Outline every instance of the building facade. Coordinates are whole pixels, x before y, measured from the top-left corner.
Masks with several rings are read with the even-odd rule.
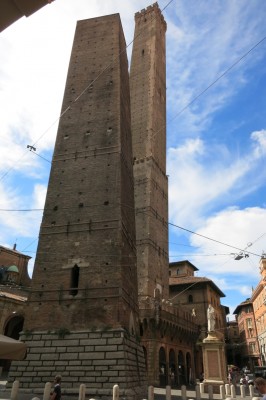
[[[255,366],[260,365],[260,357],[257,332],[254,313],[253,308],[253,304],[250,298],[238,305],[234,312],[236,316],[238,324],[239,329],[241,353],[241,366],[246,367],[253,372]]]
[[[198,270],[194,265],[187,260],[170,263],[169,268],[169,298],[171,303],[176,307],[183,310],[192,318],[194,322],[199,328],[199,335],[197,343],[195,343],[195,373],[197,378],[199,378],[203,371],[203,362],[201,345],[202,341],[207,335],[207,310],[210,303],[215,311],[215,330],[217,336],[224,340],[226,329],[226,316],[229,312],[229,309],[221,304],[221,298],[225,296],[223,292],[216,286],[212,280],[204,277],[199,277],[194,275]]]
[[[227,359],[228,365],[239,366],[243,365],[242,364],[241,353],[242,346],[241,348],[241,342],[238,325],[237,321],[233,321],[228,321],[227,324],[227,334],[225,335],[226,347]]]
[[[16,250],[16,245],[14,245],[12,249],[4,246],[0,246],[0,333],[15,339],[19,339],[19,335],[23,328],[25,313],[25,307],[28,296],[29,287],[31,281],[28,274],[28,263],[31,257],[27,256]],[[0,368],[4,374],[8,373],[11,364],[10,360],[0,360]]]
[[[259,269],[260,269],[261,278],[257,286],[253,291],[251,299],[253,306],[255,322],[257,333],[258,339],[258,343],[260,355],[260,365],[266,365],[266,294],[265,290],[266,280],[266,258],[262,257],[260,261],[260,265]]]
[[[224,337],[226,330],[226,316],[229,312],[228,308],[222,305],[221,304],[221,298],[225,297],[224,293],[218,288],[212,280],[205,277],[200,277],[193,274],[199,270],[194,265],[187,260],[183,261],[175,262],[169,264],[169,279],[170,301],[177,306],[182,306],[183,309],[193,316],[196,323],[201,326],[201,330],[203,338],[207,336],[207,310],[210,303],[215,310],[216,323],[215,324],[216,333],[222,337]]]

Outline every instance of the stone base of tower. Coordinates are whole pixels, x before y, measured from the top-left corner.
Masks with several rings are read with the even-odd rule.
[[[28,345],[28,351],[26,359],[22,361],[12,362],[9,378],[9,387],[15,379],[20,381],[20,391],[42,394],[46,382],[52,382],[56,374],[62,375],[62,394],[78,394],[80,384],[86,384],[86,396],[108,399],[112,398],[113,385],[119,385],[120,396],[125,397],[129,400],[135,400],[147,398],[147,386],[145,360],[142,347],[135,337],[130,335],[123,329],[100,331],[86,331],[72,332],[62,329],[57,332],[23,332],[20,338]]]

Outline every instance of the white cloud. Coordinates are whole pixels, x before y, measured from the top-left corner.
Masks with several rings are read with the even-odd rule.
[[[252,132],[250,136],[251,139],[249,148],[239,158],[235,158],[230,149],[223,144],[219,145],[209,143],[208,146],[201,138],[188,139],[175,148],[168,149],[168,165],[167,169],[169,176],[169,213],[171,221],[180,225],[189,227],[194,229],[202,224],[209,212],[214,211],[219,207],[226,207],[234,202],[255,191],[260,187],[265,186],[265,168],[263,168],[266,145],[266,130]]]
[[[19,210],[43,208],[46,190],[45,186],[38,184],[35,186],[32,193],[23,194],[20,189],[11,189],[6,187],[3,191],[4,185],[2,184],[0,199],[0,216],[1,232],[0,241],[6,242],[5,237],[11,237],[13,242],[20,236],[23,237],[37,237],[42,215],[42,211],[19,211]]]
[[[166,12],[169,20],[168,41],[168,60],[167,64],[168,74],[168,106],[170,114],[169,121],[174,117],[174,123],[170,123],[168,130],[172,142],[183,136],[202,133],[210,126],[214,112],[229,104],[232,99],[239,89],[249,82],[247,72],[263,53],[258,51],[253,51],[252,55],[242,61],[197,100],[179,115],[180,111],[184,108],[250,49],[264,36],[264,25],[262,13],[258,16],[257,7],[263,6],[259,0],[252,2],[223,1],[199,2],[195,8],[193,3],[182,1],[173,4]],[[176,137],[177,130],[179,135]]]
[[[40,184],[36,184],[34,188],[33,199],[33,207],[37,209],[43,209],[44,207],[45,200],[46,196],[47,188],[45,185]]]
[[[225,164],[221,165],[220,159],[217,163],[214,159],[213,164],[208,163],[204,166],[202,157],[208,157],[207,148],[201,140],[197,139],[194,140],[190,139],[178,148],[170,148],[168,154],[168,172],[170,176],[169,181],[169,193],[170,219],[174,222],[178,221],[179,225],[195,227],[201,220],[205,213],[207,207],[212,204],[223,194],[226,194],[232,188],[235,183],[246,171],[247,165],[239,160],[234,162],[230,165],[226,165],[227,160],[225,160]],[[217,154],[217,159],[221,156]]]
[[[210,274],[220,277],[224,274],[235,275],[242,278],[251,274],[251,286],[259,277],[259,261],[266,244],[266,210],[258,207],[252,207],[241,210],[237,208],[230,208],[222,211],[211,217],[207,218],[204,226],[197,230],[197,233],[211,239],[216,239],[214,241],[195,235],[191,235],[191,244],[197,248],[196,254],[198,253],[202,254],[224,253],[229,255],[220,260],[216,258],[197,261],[197,266],[200,265],[201,273]],[[245,249],[249,253],[249,257],[236,261],[233,256]],[[229,245],[225,247],[222,243]]]
[[[256,159],[266,155],[266,130],[264,129],[262,130],[253,132],[251,136],[255,143],[254,152],[254,158]]]
[[[252,294],[252,287],[245,285],[244,285],[239,288],[239,289],[242,295],[246,297],[246,298],[250,298]]]

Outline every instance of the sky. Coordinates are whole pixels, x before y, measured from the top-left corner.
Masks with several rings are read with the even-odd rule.
[[[225,295],[221,304],[230,307],[230,319],[235,318],[232,314],[238,304],[250,297],[260,278],[259,269],[260,258],[266,250],[266,65],[265,61],[266,49],[266,2],[262,0],[163,0],[158,2],[167,23],[166,44],[167,86],[167,174],[169,178],[169,248],[170,262],[188,260],[198,268],[197,276],[204,276],[212,279]],[[0,72],[0,244],[12,248],[16,242],[18,251],[31,255],[28,273],[32,274],[51,163],[72,44],[77,20],[116,13],[120,14],[127,44],[132,43],[134,32],[134,14],[149,5],[149,1],[139,0],[56,0],[28,18],[22,18],[3,31],[0,36],[1,65]],[[36,147],[36,151],[29,151],[28,145]],[[132,49],[130,44],[128,48],[129,60]],[[235,261],[238,254],[245,256]]]

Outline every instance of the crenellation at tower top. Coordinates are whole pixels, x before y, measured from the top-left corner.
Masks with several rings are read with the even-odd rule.
[[[149,16],[156,18],[160,18],[160,19],[165,32],[167,28],[167,24],[157,2],[155,2],[155,3],[143,9],[139,12],[135,13],[135,22],[138,23],[140,23],[143,19],[145,23],[146,22],[146,18]]]

